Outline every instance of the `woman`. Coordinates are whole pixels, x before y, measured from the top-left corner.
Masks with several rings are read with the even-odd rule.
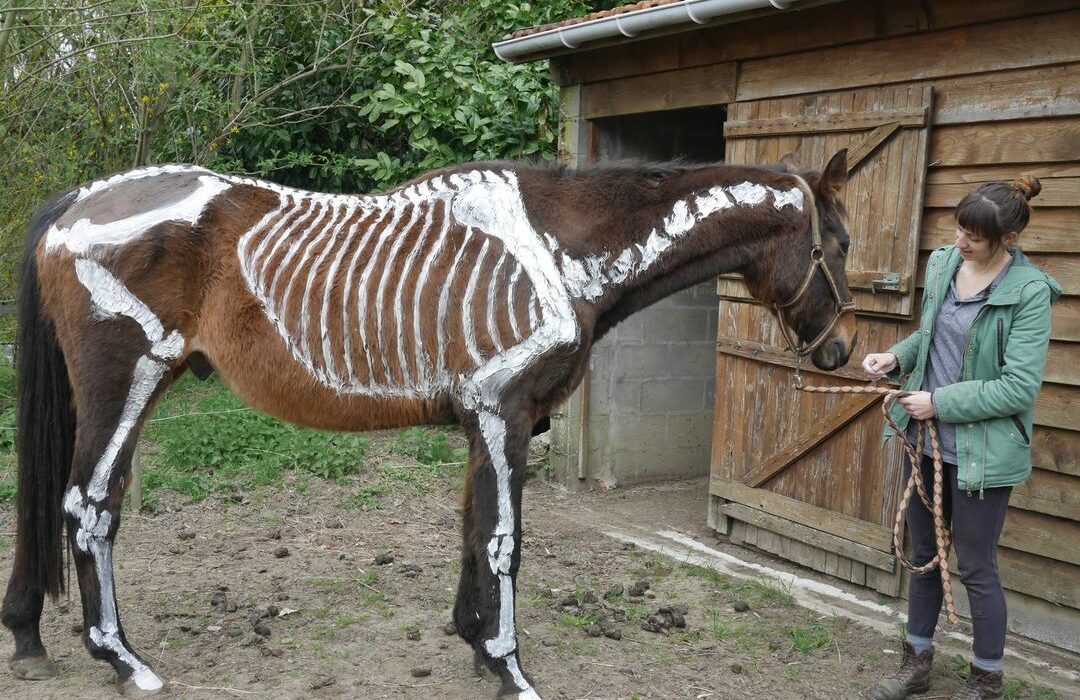
[[[1050,331],[1050,305],[1062,292],[1057,282],[1033,265],[1015,245],[1031,214],[1029,200],[1041,190],[1038,179],[1028,177],[1014,181],[985,183],[966,195],[956,208],[956,244],[934,250],[927,265],[920,329],[884,353],[867,354],[862,366],[871,378],[907,376],[902,388],[911,393],[899,400],[892,417],[913,442],[917,420],[937,419],[944,470],[944,514],[951,527],[960,576],[968,594],[974,631],[973,658],[967,686],[952,700],[989,700],[1002,698],[1006,608],[997,568],[996,549],[1012,488],[1030,477],[1033,408],[1046,363]],[[900,700],[929,688],[933,636],[943,599],[940,572],[936,569],[910,578],[907,631],[900,670],[873,687],[870,700]],[[907,511],[908,528],[913,544],[913,563],[921,564],[936,556],[936,544],[932,517],[918,497],[911,498]],[[920,468],[927,484],[933,483],[933,460],[927,439]]]

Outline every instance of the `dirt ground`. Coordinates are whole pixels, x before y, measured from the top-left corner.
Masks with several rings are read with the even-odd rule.
[[[125,517],[115,553],[120,606],[127,635],[168,684],[164,698],[436,698],[459,700],[494,697],[496,682],[474,675],[471,650],[447,629],[458,573],[460,476],[449,474],[386,494],[362,507],[342,508],[342,502],[355,502],[356,486],[313,480],[270,488],[236,499],[183,503],[178,497],[160,496],[160,514]],[[762,584],[735,581],[617,541],[588,526],[576,514],[614,508],[649,491],[621,490],[571,495],[534,480],[526,487],[524,557],[519,583],[518,626],[524,666],[544,698],[834,699],[862,697],[875,678],[896,664],[893,641],[841,618],[823,618],[795,605],[783,591]],[[42,635],[60,670],[58,679],[30,684],[0,672],[0,698],[117,698],[111,668],[90,658],[82,645],[78,595],[46,608]],[[637,515],[698,528],[690,534],[706,538],[704,491],[693,503],[657,498],[664,507],[650,514],[646,500]],[[924,698],[947,698],[960,687],[955,662],[938,664],[938,689]],[[11,570],[11,512],[0,510],[0,572]],[[1028,689],[1015,697],[1060,697]],[[377,564],[375,558],[388,553],[393,562]]]

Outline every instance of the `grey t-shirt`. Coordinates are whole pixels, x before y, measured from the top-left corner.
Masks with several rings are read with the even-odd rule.
[[[933,393],[937,389],[960,381],[965,347],[972,325],[983,305],[1017,259],[1013,255],[1010,261],[987,287],[969,298],[961,300],[956,289],[955,270],[946,296],[935,319],[922,390]],[[957,464],[955,425],[936,420],[943,461],[952,464]],[[910,421],[907,438],[914,443],[917,421]],[[933,455],[928,434],[925,438],[924,454]]]

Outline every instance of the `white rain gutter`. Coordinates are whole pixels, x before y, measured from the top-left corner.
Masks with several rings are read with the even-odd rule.
[[[651,33],[677,31],[680,27],[714,23],[719,18],[772,7],[778,10],[786,10],[800,0],[684,0],[680,2],[613,15],[581,23],[553,29],[522,37],[495,42],[491,45],[499,59],[510,62],[521,62],[581,49],[586,45],[622,38],[634,38],[644,33]]]

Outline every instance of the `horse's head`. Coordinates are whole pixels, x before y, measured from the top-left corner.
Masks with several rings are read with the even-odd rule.
[[[844,268],[850,240],[846,227],[846,211],[838,196],[847,179],[847,152],[845,148],[835,154],[822,171],[799,171],[793,156],[786,156],[776,168],[799,174],[809,187],[816,214],[798,237],[798,246],[778,252],[771,265],[759,267],[760,277],[755,285],[762,291],[761,298],[769,299],[790,347],[798,355],[809,355],[814,365],[820,369],[833,370],[846,364],[857,340],[856,319]]]

